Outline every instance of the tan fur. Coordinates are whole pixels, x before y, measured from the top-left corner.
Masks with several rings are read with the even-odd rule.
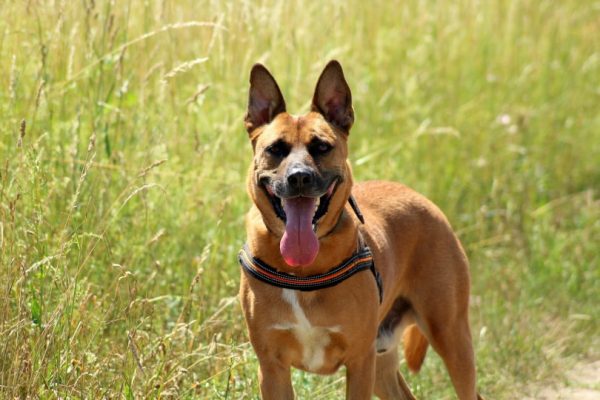
[[[468,318],[469,284],[468,262],[459,242],[442,212],[426,198],[401,184],[381,181],[366,182],[354,185],[347,157],[348,131],[331,122],[351,123],[354,114],[337,106],[334,110],[322,109],[341,99],[326,97],[338,95],[345,90],[341,67],[329,64],[320,79],[313,102],[313,111],[299,117],[287,113],[278,89],[260,67],[253,69],[249,114],[246,121],[255,156],[248,173],[247,186],[253,205],[246,217],[247,242],[251,253],[280,271],[305,276],[324,273],[356,252],[358,237],[362,236],[373,252],[375,264],[383,280],[384,298],[380,305],[375,280],[370,272],[361,272],[333,287],[311,292],[295,292],[295,296],[241,273],[240,297],[251,341],[259,360],[261,393],[264,399],[293,399],[290,372],[291,367],[329,375],[343,365],[347,368],[347,399],[370,399],[373,392],[381,398],[414,399],[399,371],[395,347],[377,356],[374,343],[381,323],[395,316],[397,299],[405,300],[409,311],[396,317],[411,322],[404,336],[405,357],[411,370],[418,371],[424,359],[428,341],[443,359],[460,400],[476,400],[475,369]],[[327,213],[319,222],[317,232],[321,248],[313,264],[298,268],[287,266],[280,253],[279,242],[284,229],[259,181],[260,175],[280,180],[287,167],[286,158],[276,160],[264,151],[274,140],[283,139],[293,145],[292,150],[304,150],[316,136],[335,145],[328,155],[317,160],[307,156],[302,161],[320,173],[335,171],[341,176]],[[364,215],[366,223],[362,225],[346,203],[350,192],[354,195]],[[252,109],[252,104],[270,104],[268,109]]]
[[[421,332],[417,326],[413,324],[406,329],[403,335],[403,340],[404,356],[408,367],[413,373],[418,373],[424,361],[428,346],[428,342],[425,336]]]

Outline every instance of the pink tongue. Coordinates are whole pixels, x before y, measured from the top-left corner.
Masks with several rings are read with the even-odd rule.
[[[305,197],[298,197],[284,201],[284,210],[286,214],[286,227],[285,232],[280,242],[280,251],[287,264],[291,266],[302,266],[311,264],[316,258],[319,248],[319,243],[316,235],[312,229],[312,219],[315,211],[316,199]]]

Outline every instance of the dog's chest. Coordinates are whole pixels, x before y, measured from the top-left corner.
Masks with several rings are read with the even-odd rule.
[[[327,359],[328,353],[332,344],[332,334],[338,333],[342,330],[339,325],[325,326],[316,326],[311,323],[300,303],[296,291],[288,289],[282,289],[282,298],[289,306],[292,312],[285,318],[289,321],[275,324],[270,328],[281,331],[287,331],[291,333],[302,348],[301,355],[301,360],[295,360],[294,364],[306,370],[313,372],[319,372],[325,368],[330,370],[331,364],[338,365],[336,360]]]

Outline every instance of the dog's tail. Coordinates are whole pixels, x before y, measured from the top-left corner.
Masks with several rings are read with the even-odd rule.
[[[419,372],[425,358],[428,346],[428,341],[427,339],[420,330],[417,325],[413,324],[406,328],[403,334],[403,344],[405,360],[406,360],[408,368],[414,373]]]

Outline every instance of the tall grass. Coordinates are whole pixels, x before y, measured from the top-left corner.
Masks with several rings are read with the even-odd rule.
[[[55,1],[10,1],[0,5],[0,352],[0,397],[257,398],[256,359],[250,347],[236,297],[239,272],[234,256],[244,239],[243,216],[249,205],[242,182],[252,153],[242,124],[251,64],[264,61],[279,80],[291,111],[306,112],[318,73],[331,57],[341,60],[352,89],[357,120],[349,141],[356,179],[397,179],[426,194],[446,212],[469,253],[472,266],[472,321],[482,393],[493,399],[518,398],[529,382],[559,382],[570,365],[579,360],[600,357],[597,314],[600,250],[600,6],[596,1],[405,1],[401,2],[207,1]],[[407,378],[420,398],[454,398],[440,359],[431,352],[420,375]],[[296,372],[293,379],[299,398],[343,398],[343,372],[327,378]]]

